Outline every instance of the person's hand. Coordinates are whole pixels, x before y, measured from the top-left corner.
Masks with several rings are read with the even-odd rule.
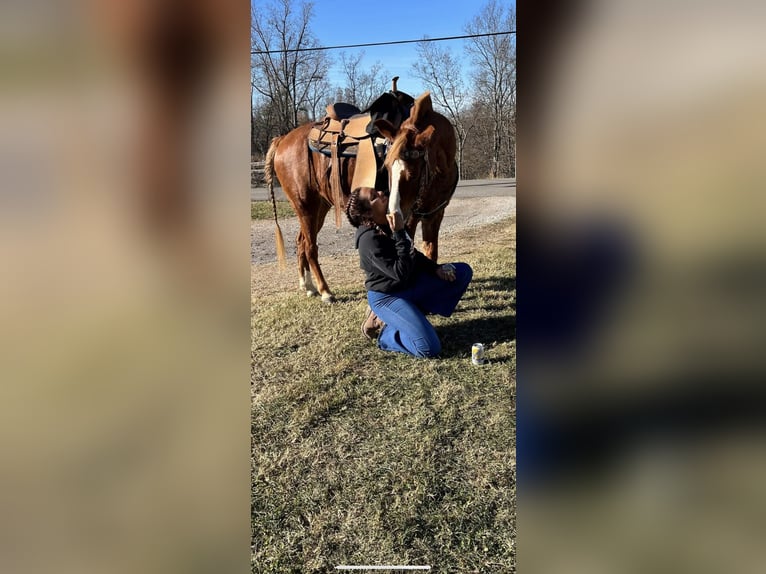
[[[402,213],[397,211],[393,213],[387,213],[386,215],[390,228],[394,231],[398,231],[404,228],[404,223]]]
[[[439,265],[436,270],[436,274],[440,279],[451,282],[455,280],[456,277],[455,272],[455,267],[451,264],[447,264]]]

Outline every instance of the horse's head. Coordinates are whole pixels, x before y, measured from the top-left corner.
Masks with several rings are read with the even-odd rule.
[[[455,141],[454,130],[447,119],[433,110],[430,92],[426,92],[415,101],[409,118],[397,129],[385,119],[375,120],[375,128],[389,141],[390,145],[385,161],[389,174],[389,213],[399,211],[407,217],[418,199],[423,200],[434,178],[447,171],[450,161],[454,162],[455,150]]]

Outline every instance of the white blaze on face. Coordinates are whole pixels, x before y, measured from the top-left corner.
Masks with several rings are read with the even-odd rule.
[[[388,203],[388,211],[391,215],[397,211],[401,213],[399,185],[402,174],[404,171],[404,164],[399,158],[392,163],[390,174],[391,181],[390,186],[391,191]]]

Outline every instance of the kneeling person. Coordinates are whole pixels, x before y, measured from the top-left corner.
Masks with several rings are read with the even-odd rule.
[[[351,224],[357,228],[355,240],[365,278],[369,308],[361,330],[370,340],[377,335],[378,346],[383,350],[406,353],[418,357],[434,357],[441,351],[441,343],[433,327],[424,315],[434,313],[447,317],[451,316],[472,278],[472,269],[467,263],[437,264],[415,249],[411,239],[405,230],[401,214],[387,214],[387,197],[383,192],[364,187],[353,190],[347,205],[346,214]]]

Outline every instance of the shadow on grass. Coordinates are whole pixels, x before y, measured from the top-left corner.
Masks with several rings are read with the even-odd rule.
[[[468,293],[470,294],[472,290],[479,291],[486,290],[510,292],[516,289],[516,276],[496,276],[478,277],[474,276],[469,286]]]
[[[492,313],[493,315],[510,313],[515,316],[516,303],[505,295],[497,297],[496,293],[510,293],[516,290],[516,277],[493,276],[474,279],[471,285],[458,306],[453,317],[457,316],[458,321],[462,313]],[[515,333],[515,319],[513,319],[514,331]]]
[[[357,303],[361,301],[366,301],[366,294],[358,292],[354,293],[334,293],[335,299],[335,303],[345,304],[346,303]]]
[[[478,341],[487,345],[491,343],[505,343],[515,340],[516,330],[515,304],[508,295],[516,290],[516,276],[491,275],[474,277],[468,290],[452,317],[436,329],[442,343],[442,357],[462,356],[470,352],[471,346]],[[515,359],[510,355],[493,356],[494,363],[506,363]],[[472,319],[465,316],[478,314],[482,315]]]
[[[477,342],[487,343],[503,343],[515,340],[516,319],[512,314],[466,320],[462,321],[458,319],[437,328],[437,332],[442,342],[442,357],[449,357],[461,355],[469,353],[472,345]],[[513,358],[509,356],[504,357],[493,357],[493,362],[506,362]]]

